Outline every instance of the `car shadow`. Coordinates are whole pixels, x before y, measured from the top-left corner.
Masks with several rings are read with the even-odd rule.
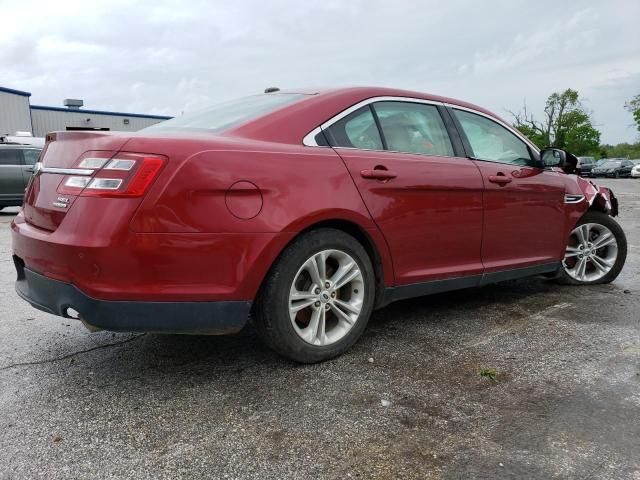
[[[526,328],[540,312],[584,295],[580,288],[560,286],[546,279],[535,278],[511,281],[488,286],[438,294],[397,302],[375,311],[362,337],[343,355],[323,363],[311,365],[302,365],[279,356],[261,342],[253,325],[249,322],[241,332],[232,335],[218,336],[158,334],[121,334],[97,333],[95,339],[108,347],[78,357],[74,367],[91,370],[98,374],[94,378],[110,383],[121,377],[139,378],[157,377],[166,381],[184,374],[198,376],[215,381],[230,378],[229,373],[251,372],[258,376],[268,371],[270,376],[274,371],[317,371],[324,368],[335,369],[361,362],[380,350],[399,354],[417,342],[436,351],[444,345],[455,345],[463,337],[484,337],[489,332],[507,327]],[[589,287],[599,295],[621,295],[616,286]],[[600,318],[586,318],[585,322],[604,321]],[[592,306],[586,304],[580,308],[587,310]]]
[[[261,342],[250,321],[242,331],[235,335],[214,336],[156,334],[144,334],[120,350],[114,346],[115,359],[109,355],[108,367],[118,369],[119,364],[123,369],[138,372],[149,369],[167,373],[202,368],[212,371],[255,369],[280,369],[319,368],[320,363],[315,366],[301,365],[280,357]],[[507,314],[526,298],[534,298],[540,304],[540,296],[544,296],[557,289],[556,285],[544,280],[532,279],[439,294],[397,302],[374,312],[367,329],[353,348],[342,356],[328,362],[349,362],[351,353],[358,355],[373,348],[379,337],[395,337],[394,331],[426,329],[443,322],[460,323],[460,318],[470,317],[482,307],[500,309]],[[543,304],[558,302],[555,294]],[[397,338],[399,350],[402,342],[411,338]]]

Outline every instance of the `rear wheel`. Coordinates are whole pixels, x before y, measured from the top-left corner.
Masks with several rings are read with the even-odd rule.
[[[627,251],[627,241],[623,230],[615,220],[605,213],[594,211],[589,211],[584,215],[570,234],[560,275],[558,279],[563,283],[577,285],[586,285],[610,283],[618,276],[625,263]]]
[[[361,244],[354,238],[340,230],[330,229],[319,229],[303,235],[285,250],[271,270],[256,300],[255,325],[263,341],[277,352],[293,360],[304,363],[312,363],[332,358],[346,351],[360,336],[364,330],[373,309],[375,290],[375,278],[371,261]]]

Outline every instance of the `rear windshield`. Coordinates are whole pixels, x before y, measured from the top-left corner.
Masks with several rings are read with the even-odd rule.
[[[300,94],[265,94],[241,98],[226,102],[195,112],[187,114],[148,127],[144,130],[204,130],[219,132],[238,124],[246,122],[271,112],[302,99],[306,95]]]

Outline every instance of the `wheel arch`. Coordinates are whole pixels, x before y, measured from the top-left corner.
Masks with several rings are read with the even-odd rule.
[[[286,243],[272,262],[260,284],[258,295],[270,273],[273,267],[278,261],[284,251],[301,236],[318,229],[331,228],[345,232],[355,238],[363,247],[371,260],[374,271],[376,286],[374,307],[383,307],[384,287],[393,283],[393,267],[387,245],[384,238],[375,225],[371,228],[366,228],[358,222],[350,219],[335,217],[333,218],[316,219],[304,226],[299,226],[295,235]]]

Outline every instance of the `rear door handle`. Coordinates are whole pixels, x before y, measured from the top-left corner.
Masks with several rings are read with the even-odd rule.
[[[361,177],[366,179],[387,180],[392,179],[397,177],[396,173],[392,171],[384,169],[367,169],[360,172]]]
[[[498,173],[497,175],[490,175],[488,178],[489,182],[495,183],[501,185],[505,185],[512,182],[511,178],[506,176],[502,173]]]

